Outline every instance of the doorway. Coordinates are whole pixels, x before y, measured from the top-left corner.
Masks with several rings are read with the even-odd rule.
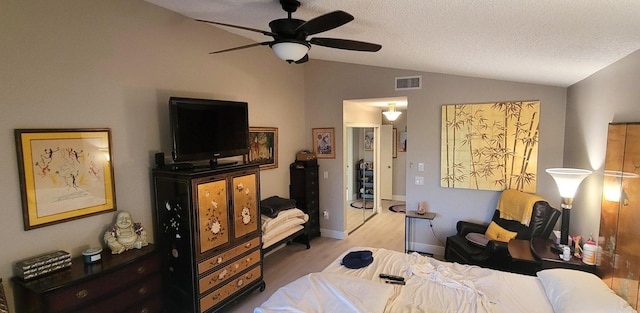
[[[396,158],[396,148],[394,144],[398,129],[406,131],[406,114],[401,118],[402,122],[397,124],[392,124],[384,118],[382,112],[387,110],[389,101],[399,103],[401,110],[406,112],[407,104],[406,97],[352,100],[343,100],[344,167],[344,227],[346,235],[351,233],[363,225],[374,216],[388,209],[389,202],[403,202],[405,193],[406,164],[404,155],[400,158]],[[393,174],[396,167],[398,174]]]

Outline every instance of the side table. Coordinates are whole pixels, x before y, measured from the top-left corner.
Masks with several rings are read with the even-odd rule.
[[[551,251],[551,247],[553,244],[553,240],[539,237],[535,237],[531,239],[531,250],[535,258],[541,261],[542,269],[561,268],[565,268],[579,270],[596,274],[596,265],[588,265],[584,263],[579,259],[572,255],[571,259],[568,261],[563,261],[559,256],[559,254]]]
[[[423,219],[431,221],[432,220],[436,217],[436,213],[431,212],[427,212],[423,214],[419,214],[415,211],[407,211],[405,214],[405,253],[413,252],[409,250],[410,228],[411,223],[410,222],[411,219]],[[414,252],[418,252],[420,251],[416,251]]]
[[[512,272],[529,275],[535,275],[536,272],[539,271],[541,266],[539,261],[533,256],[529,240],[513,239],[509,241],[507,246],[509,255],[511,256],[513,263],[508,270]]]

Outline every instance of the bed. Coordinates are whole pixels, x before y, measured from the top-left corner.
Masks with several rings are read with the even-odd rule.
[[[261,212],[262,248],[263,254],[268,252],[282,244],[288,243],[294,240],[298,240],[305,244],[309,250],[310,246],[310,239],[306,227],[309,216],[301,210],[296,207],[295,200],[273,196],[261,201]]]
[[[542,270],[536,277],[441,261],[415,253],[409,254],[384,249],[358,247],[346,251],[321,272],[308,274],[278,289],[270,298],[255,309],[253,313],[292,312],[381,312],[496,312],[552,313],[579,312],[636,312],[626,302],[616,295],[595,275],[579,271],[563,269]],[[357,269],[348,269],[340,263],[348,252],[365,250],[373,252],[373,262],[368,266]],[[382,273],[404,276],[406,285],[387,284],[378,276]]]

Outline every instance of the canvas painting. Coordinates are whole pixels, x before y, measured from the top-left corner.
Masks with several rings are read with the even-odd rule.
[[[536,192],[538,143],[540,115],[540,101],[518,101],[475,104],[455,104],[442,106],[441,155],[441,186],[449,188],[463,188],[483,190],[497,190],[514,189],[531,193]]]

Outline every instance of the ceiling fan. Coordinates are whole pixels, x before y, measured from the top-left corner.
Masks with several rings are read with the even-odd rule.
[[[313,35],[333,29],[352,21],[354,17],[348,13],[338,10],[319,16],[308,21],[292,18],[292,14],[300,6],[300,2],[296,0],[280,0],[281,7],[289,14],[287,18],[273,20],[269,24],[271,31],[267,31],[246,27],[205,20],[195,19],[197,21],[256,32],[273,37],[273,41],[267,41],[211,52],[209,54],[214,54],[260,46],[268,45],[279,58],[289,63],[293,63],[300,64],[308,61],[308,52],[312,45],[317,45],[332,48],[347,50],[374,52],[381,49],[381,45],[377,44],[359,41],[343,39],[319,37],[313,37],[307,40],[307,37]]]

